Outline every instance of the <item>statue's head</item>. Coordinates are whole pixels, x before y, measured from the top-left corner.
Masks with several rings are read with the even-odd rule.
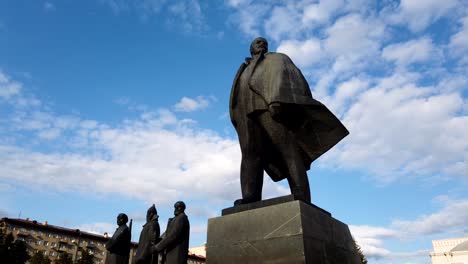
[[[250,52],[252,56],[262,53],[264,54],[264,53],[268,52],[268,43],[266,39],[262,37],[257,37],[257,38],[253,40],[250,46]]]
[[[147,214],[146,216],[147,222],[148,222],[154,218],[154,217],[158,217],[157,212],[157,211],[154,204],[147,210]]]
[[[126,224],[128,221],[128,216],[126,215],[127,214],[121,213],[117,216],[117,224],[120,226]]]
[[[176,216],[182,213],[184,213],[186,206],[184,202],[183,201],[179,201],[174,204],[174,215]]]

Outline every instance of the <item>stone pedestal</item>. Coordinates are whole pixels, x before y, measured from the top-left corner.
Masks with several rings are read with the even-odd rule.
[[[335,219],[327,212],[313,205],[307,204],[301,201],[295,201],[288,197],[263,201],[253,204],[223,210],[223,216],[209,219],[208,224],[207,253],[207,264],[216,264],[279,263],[342,264],[361,264],[359,257],[355,249],[353,240],[346,224]]]

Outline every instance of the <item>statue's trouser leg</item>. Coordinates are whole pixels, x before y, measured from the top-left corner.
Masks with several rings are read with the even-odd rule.
[[[261,129],[255,121],[247,117],[237,129],[242,153],[240,179],[241,183],[242,197],[244,203],[248,203],[258,201],[260,201],[262,197],[263,177],[263,166],[261,157],[262,139],[263,137]]]
[[[303,160],[296,142],[293,135],[291,133],[286,127],[272,119],[269,112],[265,112],[258,116],[259,123],[267,134],[271,142],[281,156],[285,163],[288,182],[292,193],[296,199],[310,202],[310,189],[307,175]]]

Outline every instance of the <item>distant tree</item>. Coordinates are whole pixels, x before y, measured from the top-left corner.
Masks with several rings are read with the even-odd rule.
[[[77,262],[77,264],[94,264],[94,256],[91,254],[90,254],[88,250],[84,249],[81,252],[81,257]]]
[[[5,243],[6,237],[1,228],[0,229],[0,259],[7,259],[9,258],[8,253],[8,247]]]
[[[51,264],[51,260],[43,254],[41,252],[37,252],[28,260],[29,264]]]
[[[8,247],[12,246],[13,243],[15,239],[12,233],[10,233],[6,235],[4,239],[4,244]]]
[[[19,264],[23,264],[27,262],[30,257],[27,251],[26,243],[23,241],[16,240],[13,244],[13,246],[10,250],[10,254],[14,257],[15,260],[14,263]]]
[[[354,241],[355,247],[358,254],[361,260],[362,264],[367,264],[368,262],[365,256],[362,251],[361,247],[355,242],[357,241]]]
[[[2,263],[15,264],[24,264],[29,258],[27,251],[26,245],[23,241],[15,240],[14,236],[10,233],[5,236],[2,233],[3,239],[0,240],[0,258],[2,261]]]
[[[4,231],[3,233],[3,228],[0,227],[0,244],[2,244],[4,240],[5,236]]]
[[[72,256],[69,254],[65,252],[62,252],[59,257],[55,262],[57,264],[73,264]]]
[[[8,258],[8,249],[6,245],[5,244],[5,239],[6,237],[4,233],[3,232],[2,228],[0,228],[0,259],[4,260]]]

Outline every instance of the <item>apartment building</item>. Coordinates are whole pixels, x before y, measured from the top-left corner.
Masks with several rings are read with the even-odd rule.
[[[71,255],[74,261],[80,258],[83,251],[86,250],[94,255],[95,263],[104,263],[106,255],[106,250],[104,245],[109,238],[105,235],[99,235],[82,231],[78,229],[72,229],[51,225],[46,222],[42,223],[35,221],[31,221],[28,219],[22,219],[2,218],[0,221],[0,227],[5,234],[12,233],[16,240],[20,240],[26,242],[28,253],[31,255],[39,251],[54,262],[63,251]],[[132,251],[136,250],[136,244],[132,243]]]

